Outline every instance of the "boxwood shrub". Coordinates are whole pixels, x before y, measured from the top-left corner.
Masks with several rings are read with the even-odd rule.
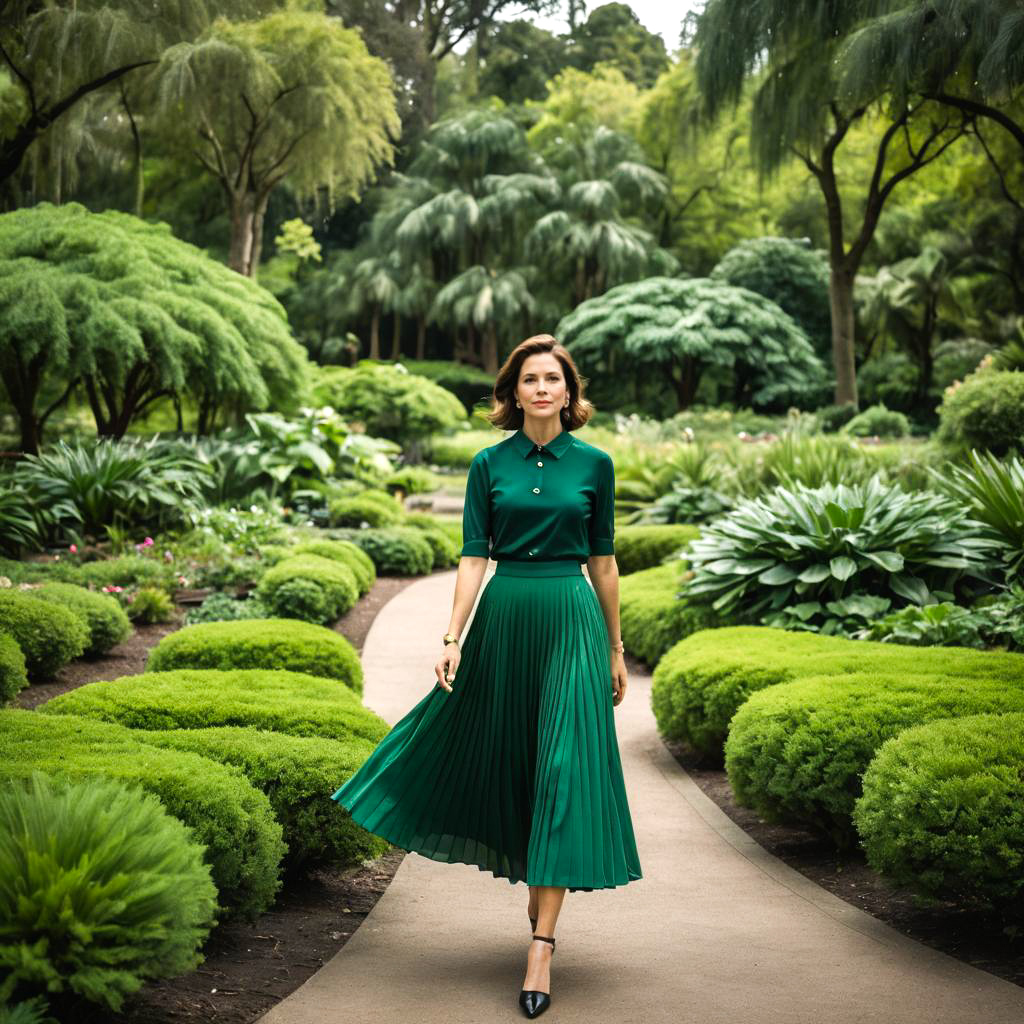
[[[649,525],[627,525],[617,527],[615,533],[615,556],[620,573],[624,575],[659,565],[699,537],[699,528],[689,524],[653,524]]]
[[[160,672],[181,669],[281,669],[339,680],[361,696],[363,688],[363,672],[357,651],[345,637],[325,627],[289,619],[251,619],[195,624],[167,635],[149,652],[146,672]]]
[[[72,783],[35,772],[24,784],[7,782],[0,793],[0,918],[4,923],[0,944],[0,960],[6,967],[0,986],[0,1007],[9,1007],[12,997],[45,996],[62,1004],[71,1014],[87,1001],[115,1011],[149,979],[175,977],[203,963],[201,948],[215,922],[217,891],[200,847],[186,825],[166,811],[155,794],[100,776]],[[42,1020],[42,1016],[8,1016],[0,1009],[0,1020]]]
[[[240,771],[186,751],[160,749],[142,742],[129,728],[76,715],[64,715],[51,708],[52,700],[34,711],[15,709],[0,710],[0,777],[6,780],[29,778],[34,769],[62,779],[77,780],[103,776],[138,785],[157,796],[168,812],[192,828],[195,840],[206,847],[204,861],[209,864],[224,917],[245,917],[252,920],[271,905],[280,886],[280,865],[286,850],[281,829],[266,795],[252,786]]]
[[[620,611],[622,639],[627,650],[651,666],[655,665],[666,651],[683,638],[696,631],[716,625],[714,614],[707,607],[693,606],[676,596],[680,586],[680,578],[687,565],[682,559],[674,559],[668,563],[632,573],[620,579]]]
[[[401,526],[381,529],[359,529],[331,530],[332,536],[351,541],[360,547],[372,560],[378,573],[384,575],[423,575],[431,572],[434,560],[433,550],[421,531],[413,527]]]
[[[250,727],[226,726],[214,728],[135,731],[142,740],[155,746],[189,751],[241,769],[252,784],[266,794],[283,829],[288,851],[284,866],[290,870],[328,864],[356,867],[363,859],[373,859],[390,850],[390,844],[355,824],[345,809],[326,798],[362,765],[377,744],[363,737],[350,736],[343,740],[294,736]]]
[[[1024,713],[974,715],[937,721],[907,729],[882,743],[863,775],[863,793],[854,805],[853,820],[871,867],[927,897],[982,903],[1015,919],[1024,916]]]
[[[0,590],[0,630],[15,638],[23,654],[29,679],[46,680],[52,678],[59,668],[83,654],[90,642],[90,633],[84,617],[68,608],[34,596],[28,591]]]
[[[372,559],[357,545],[349,541],[320,539],[299,544],[287,550],[288,556],[309,554],[341,562],[349,567],[355,576],[360,596],[366,593],[375,581],[376,572]]]
[[[259,582],[256,594],[278,617],[301,618],[322,624],[332,623],[354,606],[359,596],[359,588],[353,571],[345,564],[336,560],[308,554],[287,558],[266,570]],[[301,580],[307,588],[301,591],[288,585]],[[321,591],[322,600],[318,599],[314,589]]]
[[[458,553],[461,548],[461,544],[457,546],[455,540],[446,530],[442,529],[432,517],[422,514],[414,513],[406,516],[406,526],[419,530],[432,548],[433,556],[432,569],[439,569],[448,568],[458,563]]]
[[[1015,653],[978,651],[964,648],[917,648],[762,627],[746,626],[704,630],[687,637],[665,653],[653,672],[651,702],[660,733],[667,738],[685,741],[712,761],[720,763],[731,717],[751,694],[763,688],[805,677],[828,674],[836,678],[861,671],[931,672],[969,678],[988,678],[1024,686],[1024,656]]]
[[[210,669],[185,669],[121,677],[117,680],[90,683],[54,697],[39,707],[35,713],[74,714],[143,729],[190,729],[229,725],[250,726],[299,736],[322,737],[344,740],[356,735],[376,743],[389,731],[388,723],[365,707],[352,690],[335,680],[290,671],[242,669],[225,671]]]
[[[397,525],[403,520],[404,513],[395,498],[385,494],[386,502],[368,493],[358,495],[334,497],[329,501],[327,515],[329,525],[333,527],[351,527],[360,528],[364,522],[370,527],[381,527]]]
[[[841,850],[855,846],[857,836],[851,813],[861,793],[861,776],[884,741],[907,728],[933,721],[976,714],[1024,711],[1024,685],[999,680],[951,676],[948,669],[927,673],[904,669],[877,670],[838,677],[812,677],[766,689],[752,695],[733,716],[725,746],[725,766],[738,802],[759,812],[768,821],[799,825],[827,834]]]
[[[20,647],[15,639],[7,633],[0,632],[0,705],[9,703],[17,693],[28,685],[28,681],[25,658]]]
[[[90,633],[90,643],[84,652],[84,656],[100,656],[132,635],[132,623],[116,598],[106,594],[89,590],[83,587],[67,583],[51,582],[28,592],[33,596],[61,605],[79,614],[85,621]]]

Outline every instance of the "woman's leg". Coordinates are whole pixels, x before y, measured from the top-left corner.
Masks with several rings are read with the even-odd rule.
[[[536,919],[538,915],[538,886],[530,885],[529,890],[528,916],[533,919]]]
[[[522,989],[550,993],[550,961],[553,948],[550,943],[535,939],[530,944],[526,974]],[[547,886],[530,887],[536,890],[537,898],[538,919],[535,934],[555,938],[555,927],[567,887]]]

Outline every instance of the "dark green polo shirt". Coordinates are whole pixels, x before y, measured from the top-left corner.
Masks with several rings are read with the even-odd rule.
[[[463,555],[517,561],[576,560],[583,563],[592,555],[614,554],[614,467],[611,456],[564,430],[546,445],[537,446],[521,429],[500,442],[478,452],[470,464],[463,515]]]

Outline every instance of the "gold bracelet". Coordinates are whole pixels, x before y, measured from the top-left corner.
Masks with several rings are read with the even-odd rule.
[[[617,652],[624,653],[623,641],[620,640],[611,644],[611,648]]]

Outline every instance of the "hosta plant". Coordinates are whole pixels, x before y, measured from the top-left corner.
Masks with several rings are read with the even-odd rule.
[[[998,543],[982,535],[982,525],[969,518],[963,505],[946,496],[927,492],[907,493],[874,477],[863,484],[780,487],[760,498],[743,501],[731,512],[703,527],[701,537],[691,543],[687,555],[693,574],[684,587],[689,600],[710,604],[720,615],[734,621],[759,622],[792,605],[816,603],[822,606],[805,620],[815,623],[827,618],[826,603],[858,594],[890,599],[897,606],[954,599],[955,592],[990,585],[998,554]]]

